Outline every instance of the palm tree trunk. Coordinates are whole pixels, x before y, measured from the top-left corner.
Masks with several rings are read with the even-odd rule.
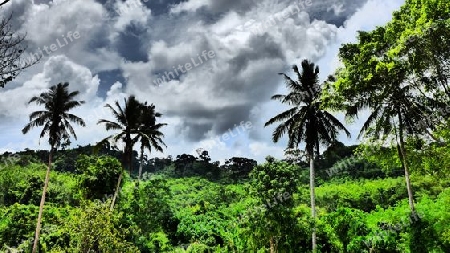
[[[143,156],[144,150],[144,146],[141,145],[140,161],[139,169],[138,180],[138,185],[140,180],[142,174],[143,162]]]
[[[404,147],[403,132],[403,125],[401,113],[398,114],[399,120],[399,141],[400,159],[405,172],[405,178],[407,189],[410,209],[413,215],[415,214],[415,211],[413,199],[413,193],[410,181],[410,178],[409,171],[406,159],[406,151]]]
[[[126,166],[128,166],[130,176],[131,178],[132,166],[132,149],[133,149],[131,141],[131,136],[128,129],[126,135],[125,140],[125,152],[124,150],[125,160]]]
[[[313,222],[314,226],[312,229],[312,248],[313,252],[316,252],[317,246],[316,241],[315,220],[316,216],[315,205],[315,179],[314,158],[314,150],[310,150],[309,152],[310,168],[310,191],[311,211],[311,215],[313,219],[314,223]]]
[[[40,203],[38,218],[36,227],[35,236],[34,242],[32,250],[33,253],[36,253],[39,241],[40,232],[42,219],[43,210],[45,202],[46,192],[48,187],[50,170],[51,168],[53,152],[53,146],[50,150],[49,155],[48,166],[44,183],[44,186]]]
[[[129,156],[129,171],[130,177],[132,176],[133,162],[132,157],[133,159],[133,151],[132,147],[130,147]]]
[[[115,202],[119,192],[121,182],[123,175],[123,169],[119,176],[118,181],[114,195],[111,203],[110,210],[113,211]]]

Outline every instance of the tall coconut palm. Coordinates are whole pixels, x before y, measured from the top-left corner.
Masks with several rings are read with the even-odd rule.
[[[136,133],[140,126],[140,122],[142,111],[142,105],[133,95],[128,98],[124,98],[125,106],[123,109],[117,100],[115,103],[116,109],[108,103],[105,107],[110,109],[116,121],[112,121],[104,119],[99,119],[98,124],[104,123],[107,131],[114,130],[119,131],[119,133],[111,135],[102,140],[100,143],[104,143],[111,139],[115,142],[121,140],[125,144],[124,151],[123,165],[129,169],[131,175],[133,148],[133,133]],[[114,204],[117,197],[123,175],[123,170],[118,178],[118,182],[111,205],[111,211],[114,207]]]
[[[82,119],[68,112],[71,110],[83,104],[85,101],[77,101],[73,99],[79,94],[78,90],[70,93],[68,89],[69,83],[60,83],[49,88],[49,91],[42,93],[38,96],[33,97],[28,103],[34,103],[38,105],[43,105],[45,109],[40,111],[36,111],[30,114],[29,118],[30,122],[22,129],[23,134],[27,134],[31,128],[44,126],[39,136],[42,138],[48,134],[50,147],[47,172],[46,173],[42,195],[40,203],[39,212],[36,229],[34,242],[32,252],[35,253],[37,250],[39,239],[44,203],[49,180],[49,175],[52,163],[52,157],[57,148],[69,142],[70,136],[71,134],[76,140],[77,137],[73,128],[70,123],[72,122],[84,127],[85,123]]]
[[[404,82],[405,77],[408,73],[408,70],[400,67],[385,72],[385,79],[389,81],[389,85],[380,85],[378,90],[359,100],[352,106],[347,109],[348,116],[355,116],[359,110],[366,108],[371,108],[371,113],[361,129],[359,137],[363,135],[371,136],[377,139],[383,139],[390,135],[395,137],[397,145],[397,150],[404,172],[408,196],[409,205],[412,215],[416,216],[413,197],[413,190],[410,181],[410,175],[405,144],[405,135],[417,136],[425,134],[430,129],[434,129],[434,123],[432,122],[433,108],[429,105],[435,105],[440,103],[432,98],[419,93],[416,84]]]
[[[283,112],[272,118],[264,124],[267,126],[277,122],[281,122],[273,133],[273,141],[277,142],[283,135],[287,133],[289,138],[288,144],[288,148],[296,148],[301,142],[306,144],[305,150],[309,159],[310,169],[310,190],[311,214],[314,220],[316,216],[315,205],[315,179],[314,160],[319,154],[319,148],[320,144],[327,146],[335,142],[339,131],[344,131],[350,138],[350,134],[341,122],[328,112],[322,109],[321,95],[322,91],[319,84],[319,67],[305,59],[301,64],[302,68],[301,73],[298,68],[294,64],[293,69],[299,81],[295,81],[285,74],[279,73],[284,76],[287,87],[290,92],[286,95],[275,95],[271,98],[291,107],[288,111]],[[313,228],[312,237],[312,248],[314,252],[317,250],[315,228]]]
[[[410,15],[402,15],[395,18],[393,22],[384,27],[380,27],[370,32],[359,32],[358,42],[343,45],[339,51],[339,57],[344,67],[337,70],[338,80],[330,85],[330,100],[334,108],[346,110],[347,116],[356,117],[361,110],[370,110],[370,114],[360,132],[360,136],[366,136],[384,140],[388,138],[395,138],[398,154],[404,171],[410,209],[412,215],[416,215],[413,197],[413,190],[410,183],[405,136],[421,137],[427,135],[440,142],[432,133],[449,115],[443,111],[447,106],[446,94],[450,96],[450,90],[447,81],[448,61],[442,61],[448,54],[443,52],[447,39],[442,40],[448,32],[441,34],[446,29],[443,23],[426,23],[433,26],[437,25],[436,29],[426,29],[423,35],[412,36],[406,42],[397,25],[406,20],[410,21]]]
[[[160,117],[163,115],[155,111],[155,107],[153,104],[149,105],[145,104],[142,105],[142,112],[140,126],[133,141],[134,142],[140,142],[140,162],[138,178],[138,183],[141,177],[142,172],[144,153],[146,147],[150,153],[152,151],[152,147],[158,151],[163,152],[162,146],[167,147],[163,141],[164,134],[160,130],[160,128],[168,124],[165,123],[160,123],[156,124],[156,118]]]

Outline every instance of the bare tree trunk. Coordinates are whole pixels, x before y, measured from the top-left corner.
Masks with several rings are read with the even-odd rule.
[[[110,210],[113,211],[115,202],[117,197],[119,193],[120,186],[123,175],[123,169],[119,176],[118,181],[114,195],[111,203]]]
[[[144,146],[141,146],[140,161],[139,169],[138,180],[138,185],[141,178],[143,165],[143,160]]]
[[[311,211],[311,215],[315,223],[316,213],[315,206],[315,179],[314,158],[314,150],[309,151],[310,167],[310,191]],[[315,253],[317,249],[316,238],[315,224],[314,223],[314,227],[312,229],[312,251]]]
[[[46,173],[46,175],[44,183],[43,191],[40,203],[38,218],[36,227],[35,236],[34,242],[32,250],[33,253],[36,253],[39,241],[40,232],[42,219],[43,210],[45,202],[46,192],[48,187],[50,170],[51,168],[53,152],[53,146],[50,150],[49,155],[48,167]]]
[[[405,172],[405,179],[407,188],[409,205],[411,211],[413,215],[415,214],[415,210],[413,198],[413,193],[410,181],[410,178],[409,171],[406,159],[406,151],[404,147],[403,132],[403,128],[402,117],[400,113],[398,114],[399,120],[399,139],[400,159]]]

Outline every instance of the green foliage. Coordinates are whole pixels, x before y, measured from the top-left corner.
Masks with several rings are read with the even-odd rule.
[[[258,248],[270,247],[267,242],[273,240],[280,250],[286,250],[295,248],[295,244],[294,237],[289,237],[295,233],[295,223],[292,214],[292,209],[294,206],[293,194],[297,188],[297,183],[295,179],[295,175],[298,167],[287,162],[273,161],[258,166],[254,168],[250,175],[251,179],[251,194],[258,202],[243,215],[242,219],[244,224],[249,227],[243,229],[243,235],[248,237],[251,243]]]
[[[139,252],[137,248],[131,243],[126,241],[126,236],[130,233],[129,229],[120,225],[120,221],[123,214],[119,213],[112,213],[109,209],[109,201],[105,203],[93,202],[87,202],[82,211],[70,225],[72,230],[75,235],[71,239],[72,252],[105,252],[128,252],[132,253]]]
[[[442,124],[439,130],[434,133],[434,136],[440,140],[429,143],[424,144],[420,143],[420,147],[415,152],[411,153],[412,167],[413,171],[420,174],[434,175],[435,177],[440,178],[446,177],[450,172],[450,149],[449,145],[450,141],[450,121],[448,121],[444,124]],[[417,144],[414,140],[410,140],[409,145],[411,148]]]
[[[257,164],[256,160],[240,157],[233,157],[231,158],[226,160],[224,165],[222,168],[228,176],[236,182],[239,179],[247,179],[249,175],[249,174]]]
[[[364,179],[325,182],[316,189],[319,218],[314,224],[310,217],[308,184],[296,185],[299,167],[273,159],[256,167],[249,182],[232,184],[213,182],[200,177],[174,179],[161,176],[145,176],[138,186],[126,175],[118,200],[118,208],[113,212],[109,212],[109,200],[104,203],[85,201],[79,206],[80,194],[77,185],[86,175],[56,172],[51,172],[52,181],[49,187],[49,200],[44,212],[42,233],[39,247],[42,252],[86,252],[87,248],[99,248],[99,252],[110,252],[112,245],[125,250],[131,247],[136,252],[268,252],[271,238],[280,252],[310,252],[311,229],[315,223],[318,239],[318,247],[321,252],[351,252],[369,252],[370,248],[377,251],[388,252],[447,252],[450,247],[449,207],[450,203],[450,180],[429,175],[412,175],[411,180],[416,193],[417,208],[422,218],[420,223],[410,223],[404,178]],[[37,214],[37,206],[23,202],[0,207],[0,241],[5,251],[7,246],[30,251]],[[45,171],[45,165],[31,164],[26,167],[10,166],[0,172],[0,185],[7,195],[19,200],[27,195],[39,198],[41,188],[29,183],[36,177],[42,182]],[[111,161],[118,166],[118,160],[102,157],[84,157],[79,159],[79,166],[102,166],[106,169],[110,163],[97,163],[97,161]],[[289,188],[292,193],[290,198],[277,197],[278,193],[288,192]]]
[[[165,233],[161,232],[157,232],[155,233],[151,233],[149,237],[151,239],[145,244],[145,248],[149,250],[146,252],[153,252],[157,253],[164,252],[172,252],[173,248],[171,245],[170,241]]]
[[[6,206],[13,205],[14,203],[39,205],[41,197],[46,167],[42,164],[35,164],[31,163],[25,167],[15,166],[9,166],[0,171],[0,206],[4,205]],[[65,173],[51,172],[50,176],[56,180],[49,185],[47,199],[54,204],[63,206],[66,205],[78,205],[80,196],[79,196],[74,175]]]
[[[1,245],[6,245],[10,247],[17,247],[20,243],[29,239],[33,237],[35,225],[36,225],[37,213],[38,208],[33,205],[23,205],[16,203],[7,208],[2,210],[2,217],[0,220],[0,239]]]
[[[251,184],[255,192],[253,192],[262,203],[268,202],[275,198],[281,201],[279,206],[276,203],[274,208],[281,208],[283,209],[292,207],[293,203],[293,199],[291,197],[296,188],[296,184],[295,175],[298,169],[299,168],[294,165],[283,162],[275,161],[271,163],[268,162],[258,166],[251,172]],[[278,199],[279,195],[281,195],[282,200]]]
[[[192,243],[188,248],[186,252],[189,253],[204,253],[208,252],[210,248],[206,245],[199,243]]]
[[[364,218],[365,218],[364,212],[358,209],[346,208],[339,208],[334,212],[330,213],[323,218],[326,222],[327,230],[330,234],[326,235],[332,243],[336,237],[338,243],[335,244],[338,245],[339,252],[358,252],[363,244],[364,237],[368,234],[368,230],[366,226]]]
[[[77,170],[80,174],[78,182],[79,187],[83,190],[86,199],[101,199],[108,195],[113,193],[117,184],[117,181],[122,169],[121,163],[117,159],[107,156],[101,156],[99,157],[82,155],[78,159],[76,165]]]
[[[164,252],[170,248],[171,243],[174,239],[177,229],[178,221],[175,217],[168,203],[171,196],[171,192],[167,185],[166,180],[160,177],[153,177],[149,179],[144,177],[145,181],[141,181],[139,185],[127,184],[122,188],[121,196],[118,203],[119,207],[119,211],[124,213],[122,223],[135,228],[135,230],[132,235],[141,252]]]

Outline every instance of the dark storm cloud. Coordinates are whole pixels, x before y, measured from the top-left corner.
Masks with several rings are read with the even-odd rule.
[[[241,121],[247,121],[248,117],[247,113],[251,108],[252,105],[246,105],[224,106],[223,107],[214,109],[205,107],[200,104],[185,105],[184,109],[178,108],[174,108],[174,110],[170,110],[165,113],[166,116],[176,116],[181,118],[182,124],[178,126],[177,130],[178,134],[183,135],[190,141],[198,141],[207,137],[208,131],[212,131],[212,134],[219,135],[233,129],[234,127],[239,125]]]
[[[53,1],[51,0],[34,0],[34,3],[37,4],[49,4]]]
[[[245,44],[227,44],[225,36],[217,35],[212,27],[230,12],[237,12],[244,21],[256,17],[251,15],[247,18],[246,14],[261,8],[273,15],[288,5],[297,5],[300,1],[274,0],[205,0],[206,5],[192,12],[182,12],[178,14],[166,14],[172,6],[181,2],[172,0],[168,1],[142,0],[141,3],[151,10],[151,17],[147,17],[147,24],[131,21],[123,28],[114,28],[116,18],[120,13],[115,12],[114,8],[120,0],[98,0],[113,18],[103,20],[104,29],[85,36],[90,36],[87,51],[92,53],[104,48],[111,49],[124,59],[133,62],[153,63],[151,67],[137,71],[126,77],[135,78],[142,85],[141,90],[147,97],[151,96],[148,86],[153,81],[144,79],[150,75],[156,75],[169,71],[173,71],[172,66],[189,62],[204,50],[215,50],[217,67],[209,78],[204,76],[205,66],[197,68],[175,78],[182,85],[187,85],[195,90],[188,94],[173,95],[159,103],[163,107],[165,116],[182,119],[177,131],[191,141],[201,141],[210,130],[214,134],[224,133],[242,121],[252,121],[251,110],[261,104],[268,102],[277,89],[282,79],[276,73],[288,71],[289,59],[294,54],[297,60],[307,56],[314,61],[318,59],[310,51],[324,50],[332,32],[328,31],[323,32],[306,24],[300,24],[300,18],[295,15],[289,16],[294,19],[295,27],[290,27],[281,21],[268,29],[267,33],[252,34]],[[339,26],[360,7],[364,4],[367,0],[326,0],[322,1],[316,0],[304,10],[310,15],[310,19],[324,20]],[[109,85],[119,80],[128,85],[121,76],[121,70],[100,72],[100,94],[104,96]],[[66,29],[76,29],[71,19],[63,19]],[[318,34],[318,38],[307,38],[306,27]],[[200,94],[210,94],[206,96],[198,96],[196,104],[191,101],[196,88]],[[151,51],[156,42],[164,42],[165,46],[155,52]],[[27,3],[16,7],[15,12],[25,13]],[[43,38],[43,46],[55,39]],[[180,100],[176,107],[172,107],[174,100]],[[50,1],[34,2],[42,5]],[[189,83],[192,78],[198,86]],[[251,137],[259,138],[256,131]],[[32,48],[36,49],[40,45],[36,44]],[[57,53],[65,53],[64,49]],[[291,50],[289,57],[287,50]],[[184,45],[180,50],[179,45]],[[173,51],[177,52],[174,57]]]
[[[250,110],[259,104],[268,102],[282,80],[276,73],[283,72],[289,72],[290,68],[287,63],[285,47],[279,41],[275,41],[272,34],[252,35],[247,47],[240,49],[236,48],[233,57],[224,60],[217,56],[221,67],[207,85],[212,86],[211,90],[217,98],[239,99],[239,106],[232,106],[212,110],[206,107],[194,107],[190,104],[184,103],[182,108],[173,108],[169,114],[183,118],[182,128],[192,141],[194,137],[198,137],[197,141],[202,139],[206,130],[213,130],[217,135],[225,132],[237,122],[251,120]],[[312,5],[306,7],[305,11],[309,14],[311,20],[323,20],[339,27],[364,4],[366,0],[355,1],[351,0],[340,1],[326,0],[324,1],[312,1]],[[267,7],[275,6],[279,4],[286,6],[297,3],[275,0],[262,2],[258,1],[220,0],[209,1],[206,8],[200,8],[195,11],[197,18],[202,20],[206,24],[210,24],[211,19],[207,18],[207,11],[215,13],[219,16],[231,11],[244,14],[256,6]],[[300,37],[296,34],[290,34],[286,32],[283,36],[291,50],[300,51],[310,43],[307,33]],[[326,47],[326,41],[316,41],[314,50],[321,51]],[[264,62],[268,64],[259,72],[247,72],[253,67]],[[318,57],[311,57],[310,53],[305,51],[305,55],[310,55],[309,60],[317,61]],[[256,139],[260,139],[259,133],[255,132],[250,135]],[[267,28],[271,30],[277,30],[281,28],[277,25]],[[189,14],[181,12],[180,17],[189,17]],[[328,35],[324,35],[326,40],[332,40]],[[179,38],[189,38],[189,36],[176,36]],[[191,23],[183,23],[179,28]],[[283,61],[285,64],[274,65]],[[173,29],[169,33],[176,34]],[[217,117],[218,113],[222,115]]]
[[[271,59],[275,58],[284,59],[284,54],[282,50],[278,44],[276,44],[271,36],[267,34],[260,36],[256,36],[250,39],[248,48],[242,50],[237,56],[230,60],[230,72],[234,73],[238,73],[243,70],[247,68],[251,62],[256,61],[260,59]]]
[[[178,126],[176,129],[177,134],[190,141],[196,141],[204,139],[206,137],[205,134],[212,128],[213,124],[214,123],[200,123],[195,121],[195,119],[189,119],[185,121],[183,125]],[[191,130],[196,129],[196,132]]]
[[[148,8],[152,10],[152,15],[157,16],[167,14],[170,9],[171,5],[180,3],[183,0],[141,0],[142,4],[143,4]],[[115,11],[111,9],[115,2],[124,0],[98,0],[96,1],[104,5],[106,9],[110,12],[114,12]]]
[[[239,13],[241,12],[245,12],[249,10],[254,6],[257,1],[251,0],[243,0],[245,1],[239,0],[213,0],[210,7],[211,11],[216,12],[227,12],[231,10],[233,10]]]
[[[277,74],[278,65],[266,73],[260,73],[254,77],[246,76],[239,78],[235,75],[231,75],[231,70],[226,72],[228,77],[220,82],[213,82],[205,84],[211,86],[211,92],[214,97],[231,100],[237,105],[231,105],[221,106],[217,104],[213,107],[208,107],[198,104],[183,103],[183,107],[178,107],[172,108],[165,114],[168,116],[173,116],[181,118],[181,129],[183,129],[191,141],[199,141],[203,139],[207,131],[211,130],[213,134],[219,135],[224,133],[233,128],[235,124],[238,125],[242,121],[252,121],[250,118],[250,111],[255,105],[269,101],[275,91],[280,80]],[[201,101],[203,99],[200,95],[197,100]],[[200,137],[196,139],[192,137]]]
[[[311,19],[323,20],[330,24],[334,24],[339,27],[343,25],[346,20],[351,16],[369,0],[328,0],[318,1],[316,0],[308,9]]]
[[[323,20],[330,24],[334,24],[339,27],[351,16],[369,0],[310,0],[311,4],[305,0],[298,0],[294,1],[290,0],[271,0],[267,1],[255,0],[211,0],[209,1],[205,0],[205,2],[209,2],[206,8],[209,12],[205,11],[205,8],[200,8],[196,11],[196,15],[203,16],[204,19],[208,24],[210,20],[210,13],[215,13],[217,17],[222,13],[226,13],[230,11],[233,11],[242,15],[256,7],[268,8],[274,10],[275,12],[280,5],[286,6],[297,5],[302,8],[305,8],[301,10],[306,12],[310,15],[311,19]]]
[[[115,69],[117,70],[103,71],[99,72],[98,74],[99,80],[100,78],[100,83],[98,91],[98,96],[105,98],[107,93],[112,85],[116,82],[125,83],[127,81],[123,78],[121,70]]]
[[[24,16],[25,13],[27,8],[32,4],[31,1],[27,1],[24,3],[17,3],[16,1],[12,1],[12,4],[8,5],[5,7],[0,9],[0,12],[4,15],[8,15],[13,14],[13,17],[10,23],[13,27],[17,31],[22,25],[26,19]]]
[[[146,61],[147,57],[144,46],[145,44],[142,38],[146,36],[147,31],[145,28],[139,27],[133,24],[128,25],[125,31],[120,33],[119,37],[116,43],[116,49],[120,56],[122,56],[125,60],[132,61]]]

